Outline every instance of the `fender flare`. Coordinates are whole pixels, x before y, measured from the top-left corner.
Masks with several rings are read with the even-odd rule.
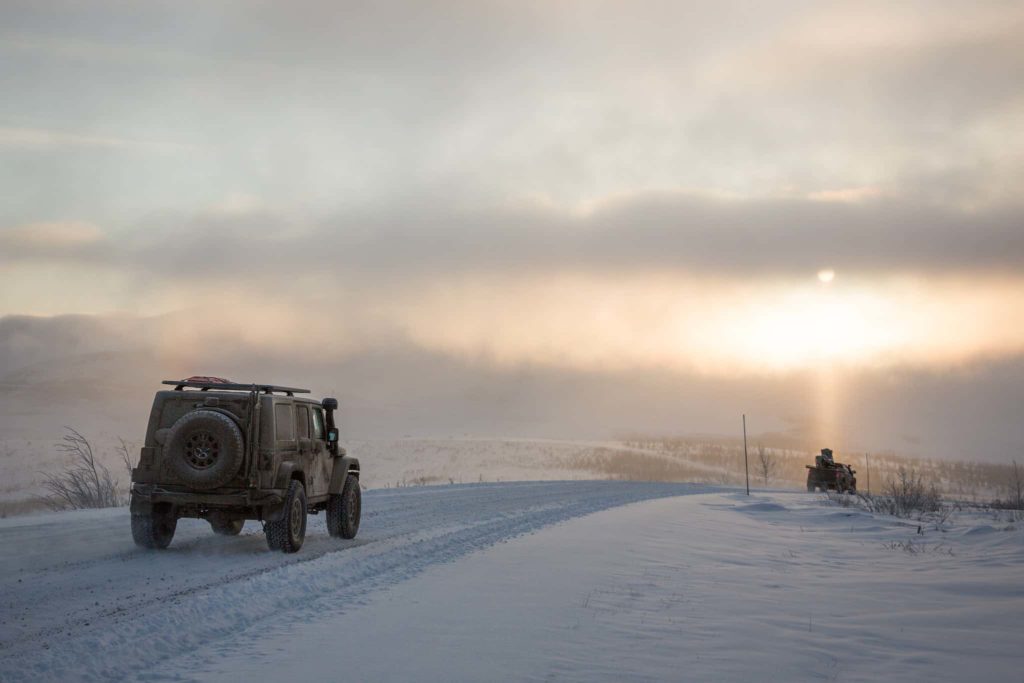
[[[341,494],[346,481],[349,476],[359,477],[360,473],[360,464],[358,459],[348,456],[335,459],[329,489],[329,494]]]
[[[296,462],[289,460],[281,462],[277,470],[274,480],[275,484],[274,488],[281,489],[287,489],[293,476],[297,472],[303,472],[297,466]],[[284,509],[284,501],[274,504],[266,504],[262,506],[259,512],[261,520],[265,522],[279,521],[283,517]]]
[[[275,484],[274,488],[283,489],[287,489],[291,480],[293,479],[295,474],[299,472],[301,481],[305,481],[305,474],[299,463],[291,460],[285,460],[280,463],[275,478]]]

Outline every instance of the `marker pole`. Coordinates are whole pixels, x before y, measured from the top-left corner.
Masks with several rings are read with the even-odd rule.
[[[744,451],[746,482],[746,493],[749,497],[750,492],[749,481],[749,466],[747,444],[747,439],[745,415],[743,413],[743,429]]]

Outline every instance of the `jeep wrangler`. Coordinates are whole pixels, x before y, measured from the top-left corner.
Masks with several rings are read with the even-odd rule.
[[[263,384],[240,384],[211,376],[163,381],[175,389],[156,392],[138,465],[133,469],[130,502],[132,537],[138,546],[163,550],[171,543],[179,517],[207,519],[216,534],[238,535],[247,519],[262,521],[269,549],[291,553],[300,550],[305,536],[307,514],[325,511],[329,535],[349,539],[356,537],[361,515],[360,464],[340,447],[334,417],[338,400],[326,397],[322,402],[295,396],[309,390]]]

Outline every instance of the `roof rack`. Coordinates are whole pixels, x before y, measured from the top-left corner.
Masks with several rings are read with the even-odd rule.
[[[306,389],[265,384],[253,383],[248,384],[231,382],[224,380],[218,380],[210,381],[214,378],[206,378],[194,380],[190,378],[182,380],[163,380],[162,384],[174,386],[176,391],[181,391],[185,388],[195,388],[205,391],[211,390],[252,391],[256,390],[265,394],[282,393],[292,397],[297,393],[310,393],[310,390]]]

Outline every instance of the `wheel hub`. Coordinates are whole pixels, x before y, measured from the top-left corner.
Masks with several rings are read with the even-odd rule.
[[[185,444],[185,459],[195,469],[206,469],[214,465],[220,454],[220,445],[218,440],[212,435],[204,431],[199,431],[190,435]]]
[[[301,500],[297,498],[292,502],[291,509],[290,529],[293,538],[297,538],[300,534],[303,520],[304,511]]]

